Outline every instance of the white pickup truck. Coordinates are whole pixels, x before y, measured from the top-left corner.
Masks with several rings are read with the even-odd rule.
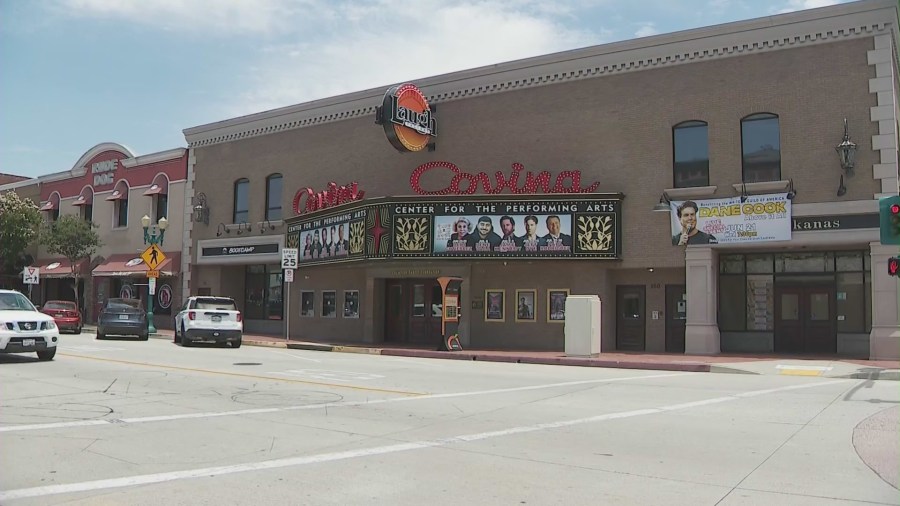
[[[193,296],[188,298],[174,319],[174,341],[187,348],[196,342],[214,342],[218,344],[230,344],[233,349],[241,347],[243,327],[241,312],[237,310],[234,300],[228,297],[206,296]]]

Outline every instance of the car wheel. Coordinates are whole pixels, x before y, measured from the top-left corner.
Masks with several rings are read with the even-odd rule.
[[[81,325],[74,330],[74,334],[81,334],[82,330],[82,329]]]
[[[106,334],[99,329],[97,331],[96,338],[97,340],[101,340],[106,338]]]
[[[182,326],[180,335],[180,339],[182,347],[188,347],[192,346],[192,344],[190,340],[186,337],[184,326]]]
[[[240,348],[242,343],[242,340],[240,339],[232,342],[231,345],[232,348]]]
[[[149,340],[149,333],[146,333],[138,336],[139,340],[145,341]]]
[[[37,355],[40,361],[49,361],[53,359],[55,355],[56,351],[56,346],[45,350],[37,351]]]
[[[178,330],[177,321],[173,321],[173,342],[177,344],[179,341]]]

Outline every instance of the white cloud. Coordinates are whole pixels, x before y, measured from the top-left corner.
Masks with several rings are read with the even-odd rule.
[[[407,1],[383,0],[374,4],[355,4],[335,10],[320,28],[321,35],[315,42],[297,37],[291,42],[267,48],[264,59],[252,71],[250,88],[228,114],[246,114],[325,97],[486,65],[599,43],[599,35],[566,28],[547,15],[543,3],[499,0],[449,5],[439,0],[419,0],[412,9]]]
[[[655,23],[651,22],[643,22],[636,31],[635,34],[636,37],[646,37],[655,35],[659,33],[655,26]]]
[[[292,22],[305,11],[314,11],[314,2],[302,0],[57,0],[57,8],[72,16],[81,17],[101,17],[126,20],[133,23],[171,30],[216,31],[231,33],[259,33],[282,32],[292,28]]]
[[[791,12],[828,6],[837,4],[842,2],[839,0],[788,0],[787,5],[781,8],[776,8],[774,12],[778,13],[778,14]]]

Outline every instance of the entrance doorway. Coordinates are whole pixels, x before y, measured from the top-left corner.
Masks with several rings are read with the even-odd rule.
[[[436,345],[441,341],[442,290],[436,279],[390,279],[386,281],[385,306],[385,342]]]
[[[617,312],[616,335],[616,346],[618,350],[629,351],[645,351],[645,285],[618,285],[616,291],[617,295],[616,304]]]
[[[788,284],[780,285],[776,283],[775,292],[775,324],[774,349],[776,353],[794,353],[831,354],[836,353],[837,342],[835,309],[836,303],[836,290],[833,283],[799,284]]]
[[[673,353],[684,353],[685,347],[686,311],[687,310],[686,289],[686,285],[666,285],[665,290],[666,297],[665,330],[665,351]]]

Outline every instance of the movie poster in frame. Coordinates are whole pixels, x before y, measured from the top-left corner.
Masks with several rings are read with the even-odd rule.
[[[516,292],[516,311],[515,322],[536,322],[536,312],[537,290],[531,289],[518,289]]]
[[[554,323],[561,323],[565,322],[565,312],[566,300],[570,293],[570,289],[547,289],[547,321]]]
[[[487,289],[485,292],[485,321],[490,322],[505,322],[505,289]]]
[[[301,290],[300,295],[300,317],[315,317],[315,292],[310,290]]]

